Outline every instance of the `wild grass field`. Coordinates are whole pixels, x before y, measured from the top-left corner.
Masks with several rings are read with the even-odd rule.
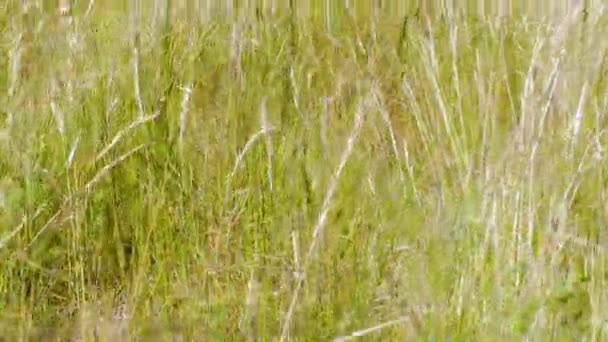
[[[608,198],[608,166],[605,159],[608,122],[608,15],[601,4],[568,10],[561,15],[482,16],[465,10],[420,12],[413,5],[398,13],[387,7],[368,8],[308,7],[253,7],[235,2],[234,7],[196,10],[163,1],[73,1],[73,7],[59,10],[55,2],[9,0],[0,6],[0,306],[0,336],[9,340],[339,340],[440,340],[469,341],[518,340],[604,340],[608,338]]]

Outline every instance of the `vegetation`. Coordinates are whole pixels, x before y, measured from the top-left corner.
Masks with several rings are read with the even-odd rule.
[[[325,9],[233,7],[200,12],[161,1],[141,1],[137,11],[117,1],[80,1],[58,14],[51,2],[43,7],[10,0],[0,10],[0,124],[0,335],[12,338],[108,340],[153,337],[159,339],[240,339],[345,340],[364,335],[372,340],[430,340],[605,339],[608,313],[607,259],[608,169],[606,162],[608,17],[600,6],[556,17],[480,16],[462,10],[449,13],[415,11],[415,5],[398,15],[389,8]]]

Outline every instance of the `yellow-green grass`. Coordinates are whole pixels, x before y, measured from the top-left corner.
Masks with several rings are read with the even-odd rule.
[[[369,8],[302,11],[288,8],[235,9],[203,18],[163,1],[142,1],[139,12],[121,2],[78,2],[67,12],[9,1],[0,14],[0,123],[0,335],[15,338],[127,340],[137,338],[201,340],[249,339],[342,340],[361,335],[373,340],[417,340],[605,339],[608,314],[606,260],[608,212],[605,154],[607,115],[606,61],[608,18],[599,6],[559,16],[480,16],[462,9],[441,16],[406,6],[400,14]]]

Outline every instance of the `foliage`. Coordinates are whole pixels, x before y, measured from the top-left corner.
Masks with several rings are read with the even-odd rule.
[[[7,59],[0,59],[0,259],[0,332],[3,336],[102,339],[154,338],[284,338],[315,340],[367,334],[377,340],[451,338],[461,340],[564,337],[602,338],[606,325],[607,180],[604,148],[606,141],[606,15],[602,12],[574,12],[562,18],[482,18],[460,11],[450,16],[429,16],[411,11],[399,18],[369,10],[300,13],[289,8],[248,10],[244,8],[206,18],[172,7],[154,9],[150,0],[134,15],[116,1],[87,8],[87,1],[60,16],[50,8],[24,7],[11,2],[0,12],[0,48]]]

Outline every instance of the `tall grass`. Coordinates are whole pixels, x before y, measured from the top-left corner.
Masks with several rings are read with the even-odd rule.
[[[605,154],[607,119],[606,40],[608,18],[602,7],[590,2],[559,16],[481,16],[463,10],[428,12],[409,5],[402,16],[389,15],[387,7],[346,9],[286,6],[252,8],[237,2],[222,14],[204,16],[170,1],[140,1],[136,10],[119,2],[76,2],[67,11],[9,0],[1,11],[0,136],[0,335],[12,338],[73,338],[110,340],[131,338],[347,340],[361,336],[379,340],[452,338],[457,340],[605,338],[608,302],[606,266],[608,210]]]

